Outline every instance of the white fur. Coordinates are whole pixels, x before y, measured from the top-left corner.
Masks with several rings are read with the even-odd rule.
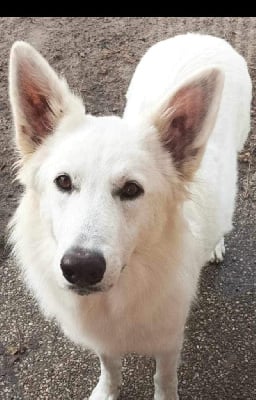
[[[246,139],[250,124],[251,83],[244,59],[222,39],[194,34],[188,34],[162,41],[151,48],[142,59],[136,70],[127,93],[127,103],[123,118],[111,117],[94,117],[83,114],[81,103],[70,94],[71,106],[57,122],[53,134],[48,136],[40,146],[32,150],[30,144],[23,145],[19,128],[22,102],[17,93],[16,64],[25,57],[35,59],[54,86],[58,85],[58,77],[48,72],[49,65],[28,45],[21,42],[15,45],[12,51],[10,75],[10,94],[18,141],[23,160],[19,176],[26,190],[12,222],[12,238],[15,254],[23,270],[26,282],[33,292],[45,314],[56,319],[66,334],[75,342],[96,351],[101,357],[101,378],[90,400],[117,400],[120,383],[120,355],[131,351],[154,355],[157,360],[157,371],[155,377],[155,400],[174,400],[178,399],[176,371],[185,323],[191,303],[195,295],[201,267],[209,260],[215,248],[232,226],[237,177],[236,156]],[[163,103],[174,94],[176,89],[199,71],[217,67],[225,76],[224,88],[221,97],[221,85],[216,89],[215,116],[221,99],[217,118],[207,122],[210,138],[199,136],[206,147],[200,166],[191,182],[182,180],[169,154],[162,146],[152,120]],[[106,273],[100,285],[104,292],[81,297],[70,291],[60,268],[60,259],[68,248],[77,243],[86,248],[101,248],[107,263]],[[136,180],[144,186],[145,194],[132,202],[122,202],[112,194],[114,188],[121,186],[127,180]],[[69,195],[58,191],[53,182],[57,173],[68,172],[77,187],[75,194]],[[67,86],[62,82],[64,92],[67,96]]]

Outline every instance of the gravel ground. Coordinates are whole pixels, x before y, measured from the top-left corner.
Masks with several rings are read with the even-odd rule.
[[[14,181],[12,167],[14,157],[10,110],[8,101],[7,78],[9,50],[14,40],[23,39],[36,46],[58,71],[65,74],[71,87],[83,97],[88,111],[95,114],[119,114],[123,110],[124,96],[130,79],[138,61],[148,47],[159,40],[181,33],[192,31],[212,34],[226,39],[247,59],[253,83],[256,79],[255,45],[256,41],[256,18],[210,18],[206,17],[180,18],[122,18],[116,17],[98,18],[0,18],[1,47],[0,73],[0,255],[0,398],[4,400],[81,400],[88,396],[99,376],[99,364],[96,356],[77,347],[64,338],[55,325],[44,320],[33,300],[23,287],[16,267],[4,248],[6,223],[15,209],[21,188]],[[210,265],[205,267],[202,274],[197,301],[191,311],[186,330],[186,335],[179,374],[179,390],[181,400],[256,400],[255,370],[256,366],[256,217],[256,162],[255,101],[254,97],[252,111],[252,131],[239,163],[240,173],[236,215],[234,221],[234,229],[227,239],[227,250],[224,262],[219,266]],[[154,366],[152,359],[129,354],[123,361],[124,378],[120,400],[147,400],[153,398],[152,378]]]

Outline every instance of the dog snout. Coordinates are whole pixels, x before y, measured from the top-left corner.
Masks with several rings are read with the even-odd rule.
[[[85,288],[91,285],[94,285],[102,280],[104,274],[106,269],[106,262],[104,256],[98,251],[87,250],[75,247],[70,249],[66,252],[62,258],[60,263],[63,275],[68,282],[80,288]]]

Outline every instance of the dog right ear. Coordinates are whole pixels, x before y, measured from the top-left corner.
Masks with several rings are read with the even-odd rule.
[[[174,91],[167,99],[159,109],[154,117],[154,124],[158,131],[163,147],[171,154],[174,164],[182,177],[187,180],[191,180],[195,172],[199,166],[209,137],[215,124],[222,95],[224,80],[224,74],[221,69],[214,67],[209,67],[197,72],[187,79],[178,87]]]
[[[10,58],[9,81],[9,92],[15,127],[17,146],[23,156],[26,156],[34,152],[47,136],[53,133],[62,118],[73,110],[84,113],[84,107],[81,100],[72,93],[64,79],[60,79],[48,63],[32,46],[25,42],[19,41],[12,46]]]

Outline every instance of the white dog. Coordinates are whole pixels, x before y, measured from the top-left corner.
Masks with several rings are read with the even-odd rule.
[[[137,68],[128,90],[126,107],[122,118],[114,116],[96,117],[86,114],[81,99],[72,94],[65,81],[59,78],[43,57],[27,43],[17,41],[12,47],[10,65],[10,96],[20,157],[19,179],[25,187],[25,192],[12,222],[12,238],[15,254],[22,268],[26,282],[33,292],[45,314],[56,319],[67,336],[80,345],[94,350],[99,355],[101,363],[101,377],[89,400],[113,400],[118,398],[121,378],[120,355],[132,351],[156,357],[155,400],[177,400],[177,369],[185,322],[196,291],[201,267],[210,259],[222,260],[224,252],[224,235],[231,229],[236,190],[237,170],[237,152],[241,150],[250,128],[251,83],[245,61],[227,42],[218,38],[196,34],[187,34],[168,39],[153,46],[142,59]]]

